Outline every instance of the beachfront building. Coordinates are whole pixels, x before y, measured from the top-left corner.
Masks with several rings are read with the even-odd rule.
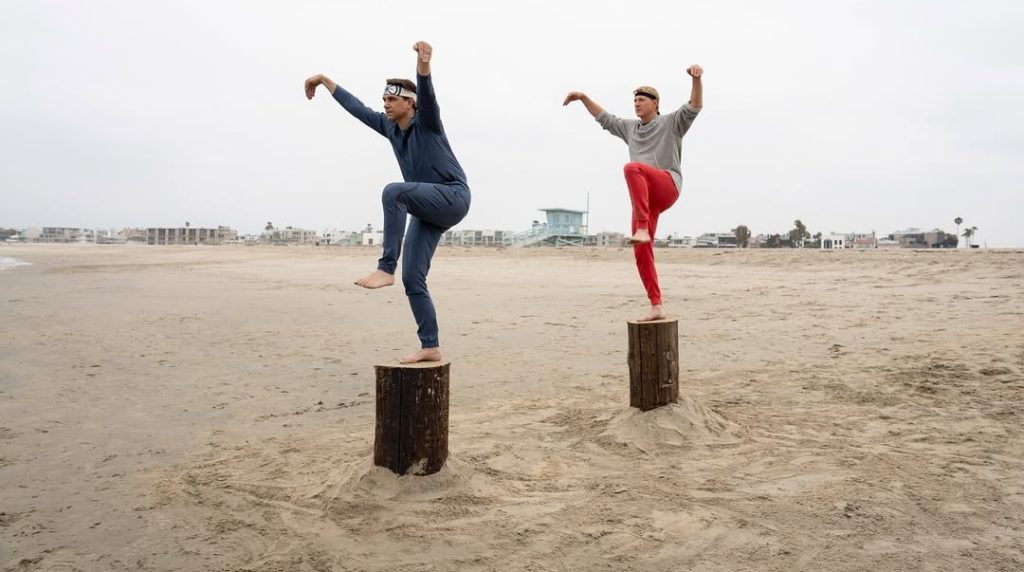
[[[440,243],[442,246],[501,247],[511,246],[512,242],[513,232],[508,230],[482,230],[460,229],[458,230],[448,230],[443,235]]]
[[[955,248],[957,245],[957,237],[953,234],[946,233],[938,228],[928,231],[924,231],[914,228],[908,228],[908,229],[892,233],[887,238],[898,243],[901,248],[945,248],[950,247]]]
[[[11,231],[6,238],[6,242],[14,243],[29,242],[39,242],[42,235],[42,230],[39,228],[31,227],[20,230],[8,229]]]
[[[694,246],[698,248],[718,248],[718,233],[703,233],[696,238]]]
[[[36,241],[47,243],[73,243],[94,242],[94,232],[90,229],[71,227],[43,227],[41,234]]]
[[[144,228],[132,228],[126,227],[121,230],[120,234],[123,238],[125,243],[135,245],[143,245],[147,244],[147,230]]]
[[[847,248],[847,234],[832,233],[822,235],[820,242],[820,249],[825,250],[841,250]]]
[[[217,245],[237,239],[237,231],[229,227],[221,226],[215,228],[187,227],[152,227],[145,230],[145,243],[149,245]]]
[[[322,232],[319,238],[319,244],[333,246],[357,246],[362,244],[362,232],[357,232],[347,231],[336,229],[330,229]]]
[[[94,242],[97,244],[112,245],[122,245],[127,243],[127,237],[124,228],[120,231],[113,229],[96,229],[94,237]]]
[[[376,231],[371,228],[373,227],[369,227],[361,233],[361,240],[360,244],[363,246],[378,246],[382,245],[383,239],[383,231]]]
[[[689,236],[669,235],[666,240],[666,246],[670,248],[692,248],[696,246],[696,238]]]
[[[594,235],[594,245],[602,247],[623,247],[627,244],[628,240],[624,233],[618,232],[613,232],[603,231]]]
[[[263,236],[266,241],[273,245],[313,245],[317,243],[318,233],[313,230],[288,226],[282,229],[278,228],[263,232]]]
[[[738,240],[734,232],[728,232],[726,233],[716,233],[717,248],[738,248]]]
[[[874,249],[878,248],[878,240],[874,231],[870,233],[848,233],[846,236],[846,248],[863,249]]]

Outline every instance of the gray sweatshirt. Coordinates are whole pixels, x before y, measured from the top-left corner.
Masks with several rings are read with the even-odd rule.
[[[628,145],[631,162],[643,163],[659,169],[669,171],[676,185],[677,189],[681,191],[682,177],[680,165],[682,138],[689,129],[700,110],[687,103],[676,111],[663,115],[659,115],[646,124],[641,124],[639,119],[621,119],[603,110],[595,119],[606,130],[625,141]]]

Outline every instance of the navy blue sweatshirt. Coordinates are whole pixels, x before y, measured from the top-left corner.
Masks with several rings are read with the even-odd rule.
[[[445,134],[430,76],[417,76],[417,110],[412,120],[403,132],[396,123],[387,119],[386,114],[372,110],[338,84],[332,95],[350,114],[388,139],[391,144],[405,181],[415,182],[468,185],[465,173],[455,157]]]

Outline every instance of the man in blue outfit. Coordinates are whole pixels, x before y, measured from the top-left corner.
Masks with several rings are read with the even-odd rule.
[[[388,79],[383,96],[384,113],[375,112],[329,78],[319,73],[305,81],[307,99],[312,99],[317,85],[324,85],[346,111],[390,141],[405,182],[388,184],[383,191],[384,230],[383,251],[376,271],[355,281],[357,285],[371,289],[392,285],[405,234],[405,251],[402,260],[402,279],[418,328],[422,349],[401,359],[402,363],[441,360],[436,313],[427,288],[426,279],[432,257],[442,234],[467,216],[471,198],[465,174],[450,146],[442,125],[430,74],[431,46],[422,40],[412,47],[417,53],[417,76],[415,85],[410,80]],[[411,216],[406,234],[407,214]]]

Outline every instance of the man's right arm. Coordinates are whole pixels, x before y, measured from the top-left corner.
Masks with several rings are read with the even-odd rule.
[[[365,105],[357,98],[323,74],[318,74],[307,79],[305,83],[305,90],[307,99],[312,99],[317,86],[323,85],[330,91],[332,95],[349,113],[362,122],[382,135],[386,135],[387,120],[385,114],[376,112]]]
[[[580,92],[579,92],[570,92],[566,97],[562,106],[566,106],[570,103],[577,100],[582,102],[588,111],[595,119],[604,111],[602,107],[592,100],[585,94]]]
[[[589,113],[594,117],[603,128],[612,134],[628,142],[627,137],[628,130],[626,121],[619,118],[607,112],[599,105],[582,92],[569,92],[562,105],[565,106],[574,101],[581,101],[584,105]]]

